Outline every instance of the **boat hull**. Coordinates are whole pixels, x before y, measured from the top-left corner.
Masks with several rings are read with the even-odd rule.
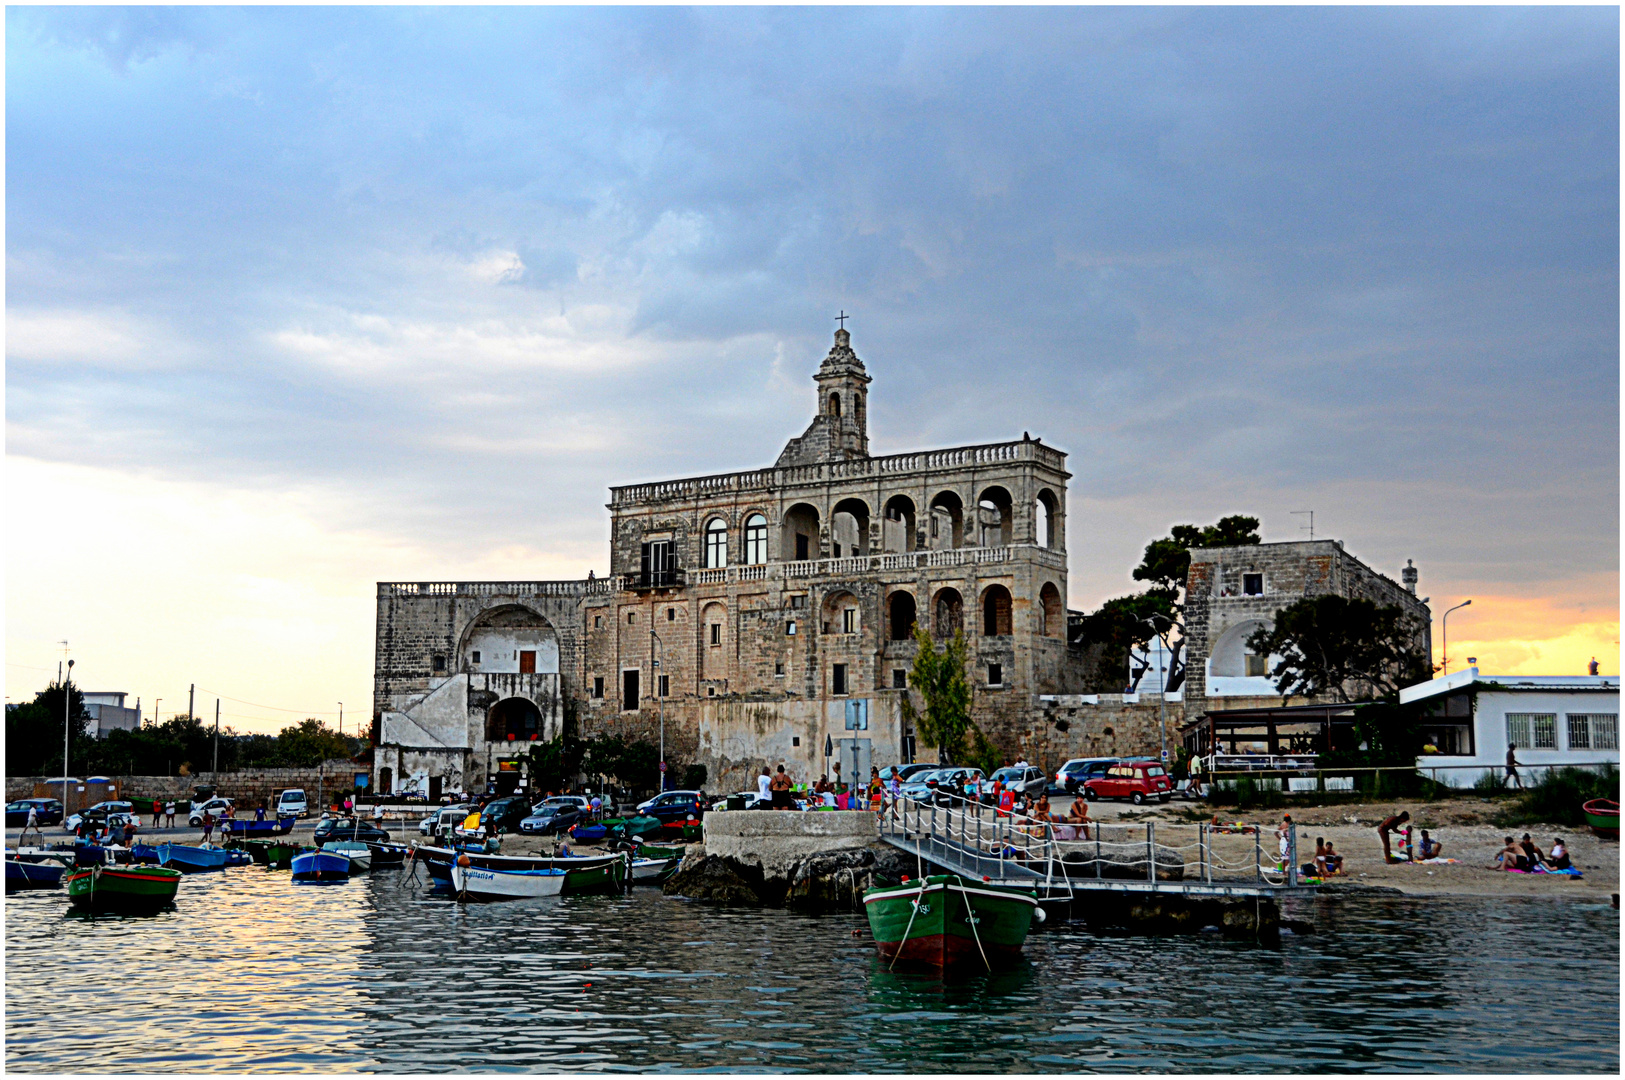
[[[364,873],[371,869],[372,861],[372,852],[366,843],[351,841],[342,841],[324,844],[322,850],[341,854],[350,859],[352,873]]]
[[[60,888],[66,868],[60,863],[55,861],[34,862],[22,861],[10,856],[6,860],[6,892]]]
[[[293,878],[297,881],[333,881],[348,880],[352,873],[350,857],[342,853],[319,850],[299,852],[292,859]]]
[[[149,866],[98,866],[74,870],[65,879],[70,900],[77,909],[94,912],[147,913],[159,910],[173,903],[183,874],[179,870]]]
[[[902,886],[869,889],[864,895],[865,911],[881,958],[891,964],[946,970],[965,968],[976,970],[1009,968],[1018,962],[1036,910],[1036,896],[1031,891],[992,886],[945,874]]]
[[[291,868],[293,859],[304,849],[299,844],[283,842],[285,843],[272,843],[266,846],[266,865],[268,870],[285,870]]]
[[[1587,823],[1597,835],[1607,838],[1617,838],[1619,834],[1619,808],[1617,803],[1611,800],[1598,799],[1589,801],[1583,805],[1582,810]]]
[[[631,865],[631,877],[634,885],[659,885],[674,874],[680,861],[679,857],[674,856],[665,858],[636,858]]]
[[[459,897],[483,901],[501,901],[542,898],[561,895],[568,872],[554,870],[496,871],[474,866],[465,867],[454,864],[451,869],[453,887]]]
[[[625,890],[626,859],[618,855],[588,857],[526,856],[498,856],[467,853],[471,865],[493,870],[562,869],[568,872],[563,889],[563,895],[588,895],[615,894]],[[414,858],[424,862],[432,878],[447,885],[453,885],[451,871],[453,863],[461,853],[448,849],[420,845],[414,849]]]
[[[208,848],[169,844],[159,844],[157,848],[160,866],[188,873],[223,870],[228,863],[229,853],[223,848]]]

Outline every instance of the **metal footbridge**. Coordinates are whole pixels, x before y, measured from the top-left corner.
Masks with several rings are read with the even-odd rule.
[[[1288,823],[1280,833],[1259,825],[1234,825],[1095,822],[1079,825],[1056,824],[996,809],[948,792],[939,792],[931,802],[894,799],[881,808],[880,839],[925,863],[971,879],[1035,890],[1041,902],[1069,902],[1081,894],[1156,894],[1215,900],[1269,898],[1313,890],[1299,881],[1296,827]]]

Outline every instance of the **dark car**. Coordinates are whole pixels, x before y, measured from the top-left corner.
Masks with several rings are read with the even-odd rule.
[[[1063,764],[1056,774],[1056,782],[1069,793],[1076,793],[1089,781],[1104,776],[1109,768],[1120,763],[1121,759],[1116,757],[1097,757],[1072,759]]]
[[[681,823],[691,818],[701,818],[704,812],[703,794],[697,791],[672,791],[660,795],[637,806],[638,814],[656,818],[664,824]]]
[[[314,834],[314,841],[318,846],[324,843],[351,840],[375,843],[387,843],[390,837],[388,832],[369,823],[354,817],[323,818],[317,825]]]
[[[520,822],[519,831],[528,834],[547,834],[565,831],[582,819],[582,815],[578,806],[563,802],[547,801],[532,808],[532,812]]]
[[[531,802],[526,796],[509,796],[491,800],[480,811],[479,827],[487,837],[502,833],[512,833],[519,832],[521,822],[527,817],[531,816]]]
[[[26,826],[30,806],[36,810],[36,823],[41,826],[59,824],[63,818],[63,807],[61,801],[51,798],[28,798],[6,805],[5,821],[6,827],[19,826]]]

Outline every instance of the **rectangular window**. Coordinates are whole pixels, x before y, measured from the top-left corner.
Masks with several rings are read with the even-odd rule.
[[[797,610],[806,608],[807,598],[806,594],[799,594],[790,597],[790,607]]]
[[[852,608],[843,609],[842,615],[843,625],[843,632],[848,634],[856,632],[857,628],[857,610]]]
[[[718,623],[713,623],[709,625],[710,635],[710,643],[713,647],[721,645],[722,624]]]
[[[474,650],[471,654],[471,661],[475,664],[479,664],[482,662],[481,657],[482,655],[480,650]]]
[[[1555,749],[1556,744],[1555,733],[1555,714],[1509,713],[1506,717],[1507,742],[1518,748],[1535,749]]]
[[[639,695],[639,684],[640,672],[636,669],[623,671],[622,706],[623,711],[634,711],[638,709],[640,704]]]
[[[1258,573],[1243,574],[1243,594],[1248,595],[1262,595],[1264,591],[1263,582],[1263,575]]]
[[[843,695],[847,693],[847,664],[833,664],[832,673],[832,693],[836,695]]]
[[[533,650],[520,650],[518,654],[519,664],[519,673],[524,674],[534,674],[536,670],[536,652]]]
[[[446,659],[444,655],[434,655],[432,658],[432,670],[436,673],[441,673],[445,671],[446,665]]]
[[[675,545],[670,539],[642,543],[640,553],[640,573],[641,583],[645,586],[669,586],[675,584],[677,570]]]
[[[634,624],[636,619],[636,612],[629,611],[627,616],[627,620],[628,624]]]
[[[786,634],[792,636],[797,635],[797,623],[793,620],[789,620],[786,625]]]
[[[1617,750],[1617,714],[1567,714],[1569,749]]]
[[[990,663],[988,666],[988,684],[991,686],[1000,686],[1003,684],[1002,675],[1002,664]]]
[[[658,675],[658,696],[664,698],[669,696],[669,676],[664,674]]]
[[[800,737],[796,736],[792,738],[792,747],[799,747],[801,743]]]
[[[809,538],[804,534],[797,533],[795,543],[796,561],[806,561],[809,557]]]
[[[674,622],[675,618],[675,608],[668,608],[667,611],[668,622]]]
[[[601,700],[604,696],[604,678],[601,676],[595,676],[593,680],[593,685],[592,698]]]
[[[602,622],[602,615],[595,615],[593,625],[595,629],[601,628]]]
[[[903,669],[893,669],[892,675],[893,679],[892,685],[894,689],[906,689],[907,685],[907,672]]]
[[[784,666],[782,661],[780,661],[775,663],[775,677],[784,677]]]
[[[1245,674],[1250,677],[1267,676],[1267,657],[1248,654],[1244,656]]]

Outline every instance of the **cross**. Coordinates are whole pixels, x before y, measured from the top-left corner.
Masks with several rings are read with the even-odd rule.
[[[841,313],[837,318],[838,323],[840,323],[843,330],[844,328],[844,320],[851,316],[846,316],[843,309]]]

